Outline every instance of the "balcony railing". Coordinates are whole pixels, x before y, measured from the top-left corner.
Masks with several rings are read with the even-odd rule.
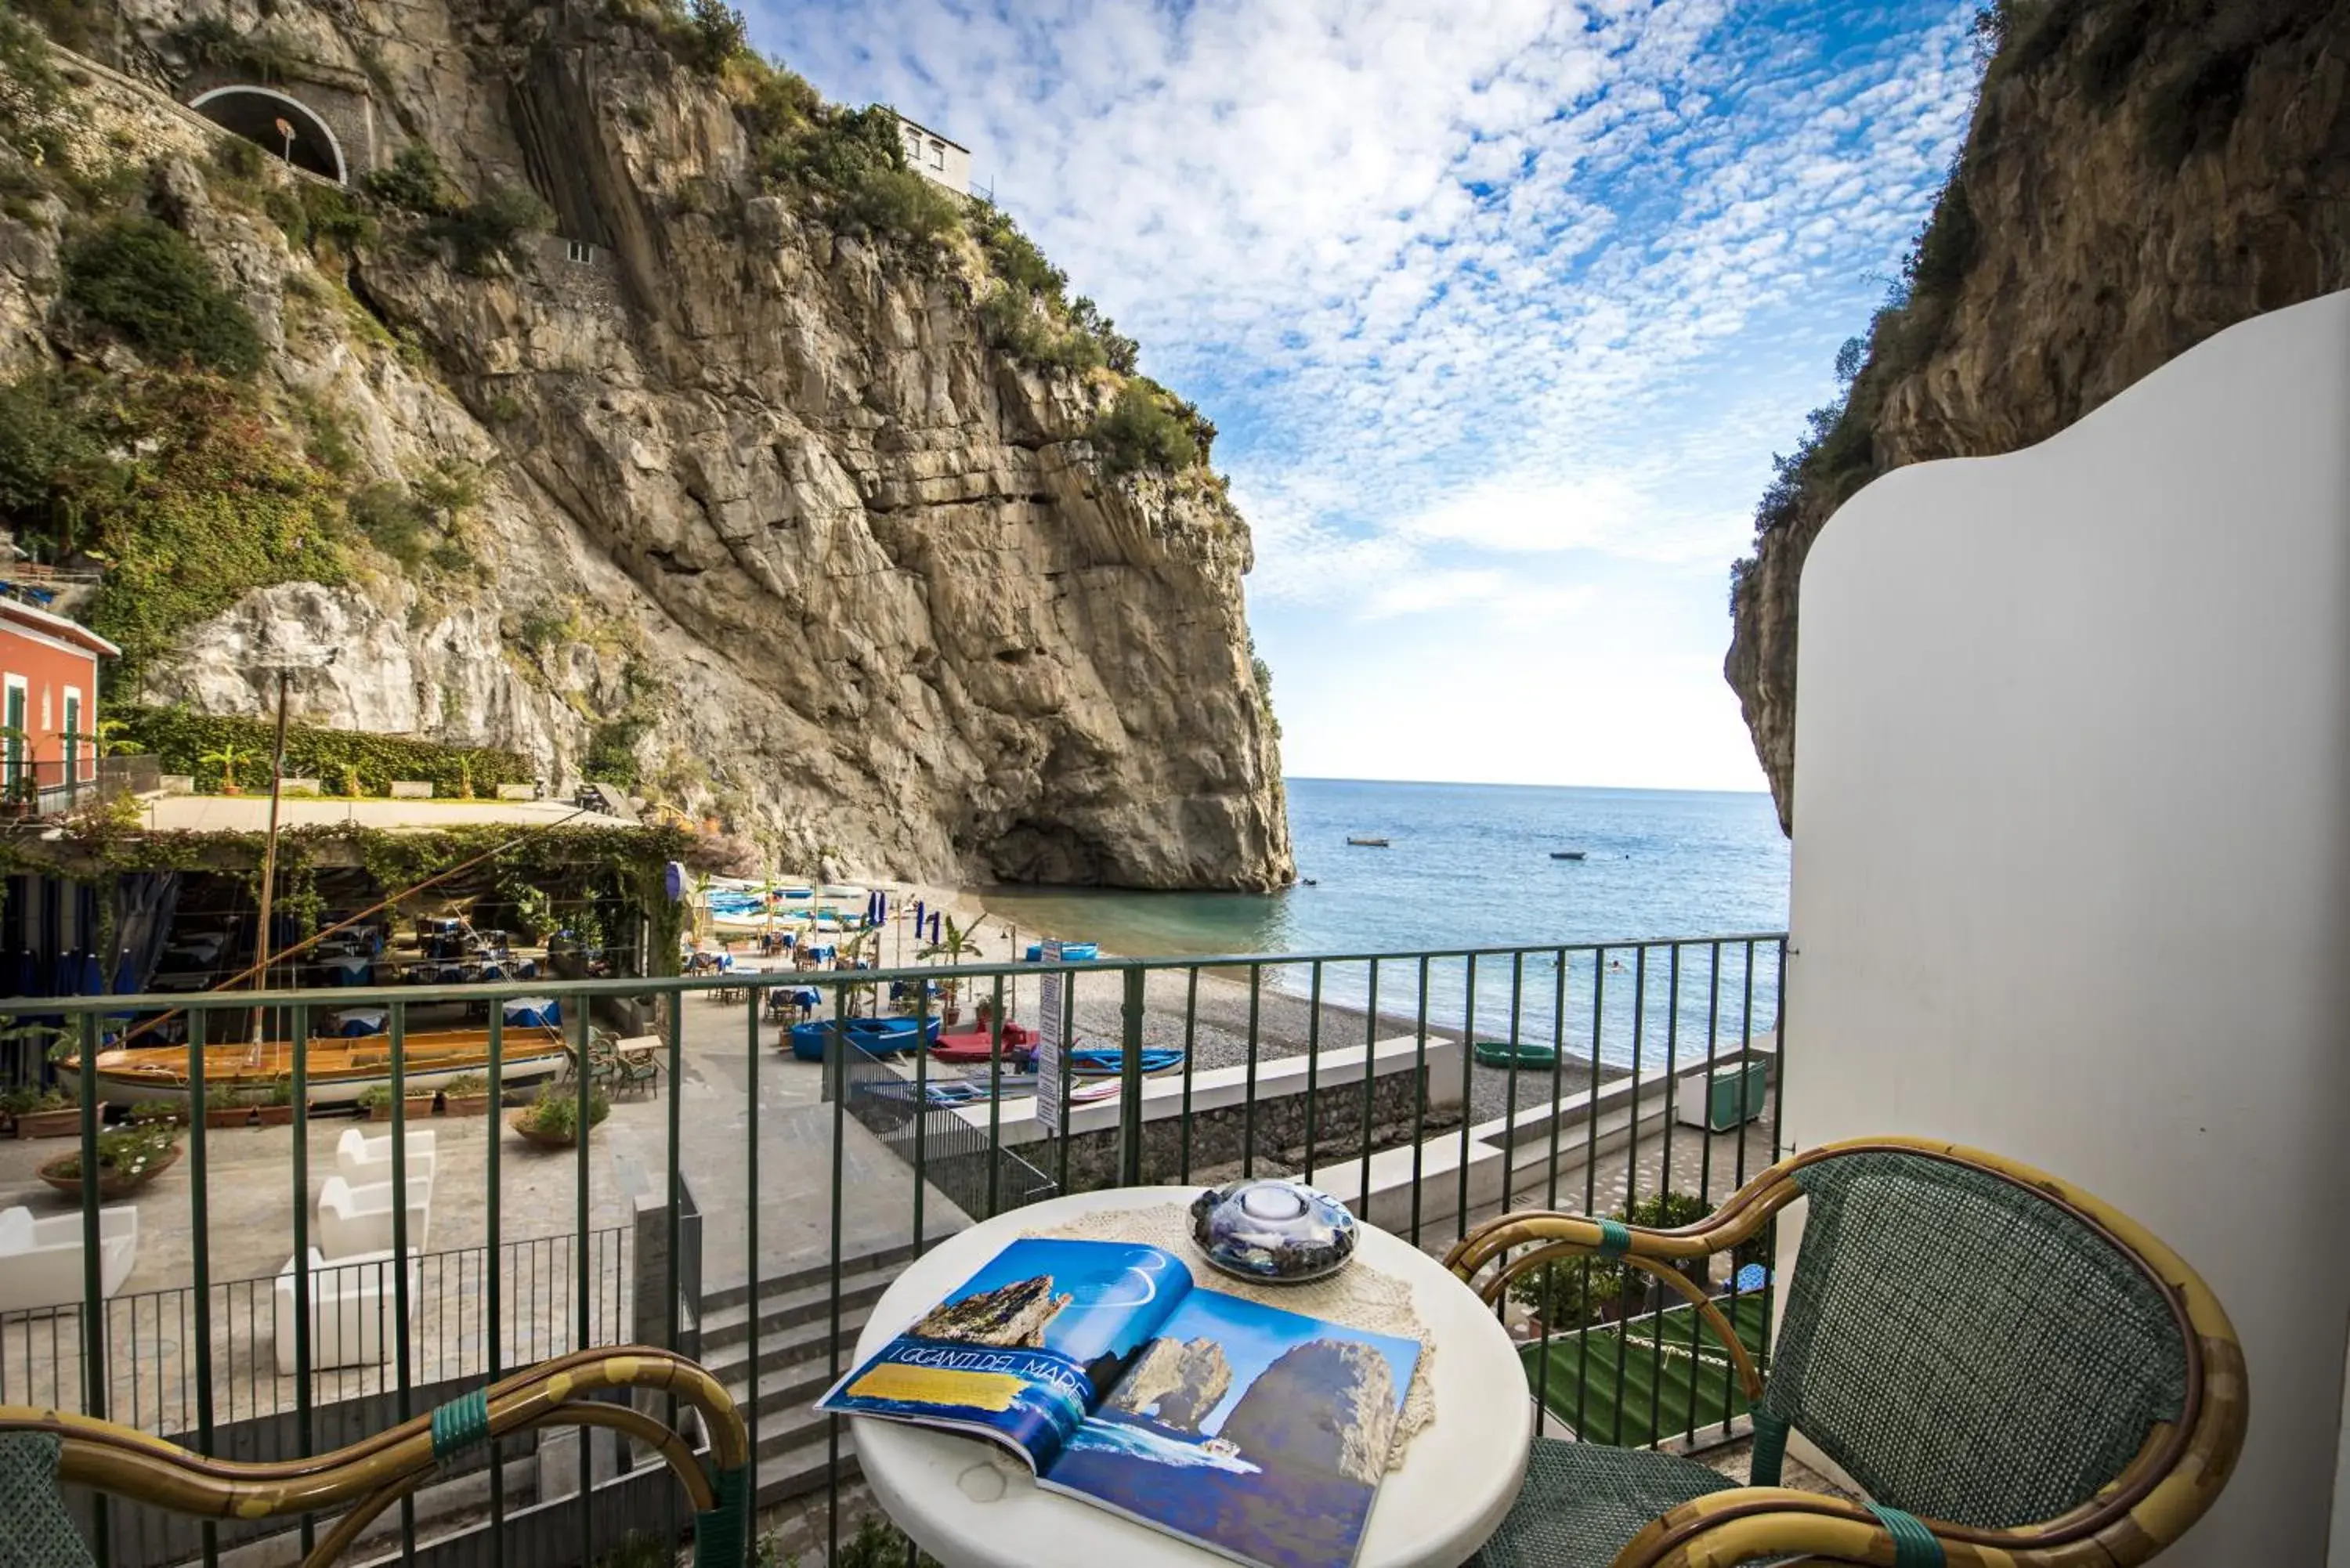
[[[259,1062],[254,996],[36,998],[0,1003],[0,1027],[50,1023],[80,1050],[59,1072],[79,1092],[78,1138],[0,1145],[0,1193],[34,1188],[38,1159],[78,1147],[87,1169],[99,1155],[99,1103],[127,1093],[97,1062],[109,1039],[181,1010],[165,1030],[213,1049],[191,1053],[183,1158],[131,1197],[15,1199],[79,1220],[78,1302],[0,1317],[0,1400],[49,1404],[134,1425],[209,1454],[286,1459],[336,1448],[554,1352],[650,1342],[697,1357],[736,1393],[752,1432],[758,1505],[793,1532],[791,1550],[834,1552],[867,1511],[849,1431],[810,1404],[843,1371],[872,1304],[909,1258],[975,1220],[1063,1192],[1295,1173],[1432,1253],[1509,1207],[1630,1212],[1660,1200],[1712,1207],[1773,1158],[1784,1050],[1778,1013],[1783,934],[1471,950],[824,971],[272,992],[268,1005],[290,1042],[283,1127],[206,1127]],[[1546,1428],[1618,1441],[1702,1445],[1742,1429],[1729,1366],[1690,1321],[1599,1265],[1560,1266],[1508,1311]],[[426,1563],[595,1562],[631,1535],[674,1537],[689,1521],[673,1483],[611,1432],[505,1441],[386,1517],[377,1545]],[[347,1328],[289,1305],[337,1289],[315,1205],[348,1120],[349,1072],[373,1075],[390,1089],[390,1189],[408,1189],[412,1130],[434,1130],[428,1253],[409,1204],[389,1207],[389,1251],[416,1266],[375,1265],[378,1332],[354,1357]],[[1003,1054],[970,1068],[835,1045],[821,1065],[777,1050],[795,1023],[832,1024],[899,1003],[922,1024],[946,1010],[1033,1024],[1045,984],[1063,985],[1063,1046],[1107,1052],[1104,1077],[1065,1077],[1058,1136],[1036,1115],[1035,1088]],[[407,1090],[442,1078],[420,1038],[471,1021],[494,1093],[560,1096],[583,1125],[608,1097],[610,1118],[566,1150],[534,1147],[494,1119],[432,1114]],[[201,1557],[281,1531],[310,1546],[326,1520],[192,1524],[128,1501],[78,1500],[99,1559],[134,1568]],[[1706,1283],[1760,1351],[1770,1314],[1765,1251]],[[102,1209],[138,1210],[129,1277],[109,1282]],[[608,1035],[633,1036],[635,1072],[607,1071]],[[551,999],[560,1023],[525,1023],[510,1003]]]

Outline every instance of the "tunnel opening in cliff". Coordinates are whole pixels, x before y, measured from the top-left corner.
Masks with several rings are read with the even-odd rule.
[[[340,183],[348,182],[348,170],[339,143],[323,119],[294,97],[276,89],[252,85],[219,88],[196,99],[190,106],[202,115],[298,168]]]

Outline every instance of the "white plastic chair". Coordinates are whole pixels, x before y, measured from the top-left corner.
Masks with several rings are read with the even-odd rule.
[[[330,1261],[393,1250],[393,1186],[389,1180],[353,1185],[339,1176],[328,1177],[322,1186],[317,1203],[316,1243]],[[412,1252],[427,1249],[432,1184],[431,1177],[411,1176],[407,1185],[407,1245]]]
[[[36,1220],[29,1208],[13,1207],[0,1211],[0,1314],[78,1304],[84,1300],[83,1218],[78,1213]],[[136,1208],[125,1205],[102,1208],[99,1214],[100,1282],[103,1297],[115,1295],[134,1268],[139,1220]]]
[[[370,1137],[355,1127],[343,1131],[336,1147],[336,1172],[352,1185],[389,1181],[392,1179],[392,1136]],[[435,1175],[436,1133],[431,1128],[406,1131],[406,1175],[412,1180],[420,1176],[429,1179]]]
[[[310,1366],[316,1370],[381,1364],[389,1358],[400,1324],[397,1282],[392,1271],[394,1254],[388,1251],[334,1258],[314,1246],[308,1250],[308,1290],[312,1306],[309,1337]],[[275,1361],[280,1376],[296,1372],[296,1262],[290,1257],[276,1277],[274,1294]],[[407,1262],[409,1304],[412,1310],[417,1300],[418,1263],[412,1253]]]

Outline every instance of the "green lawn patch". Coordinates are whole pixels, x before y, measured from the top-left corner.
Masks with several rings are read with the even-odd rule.
[[[1627,1325],[1607,1324],[1560,1334],[1547,1343],[1521,1349],[1530,1389],[1539,1390],[1552,1414],[1575,1429],[1587,1441],[1635,1448],[1724,1422],[1748,1409],[1727,1352],[1687,1305],[1638,1318]],[[1767,1325],[1766,1301],[1750,1293],[1724,1311],[1750,1354],[1760,1355]]]

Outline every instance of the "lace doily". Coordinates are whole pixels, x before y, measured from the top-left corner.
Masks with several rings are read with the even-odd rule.
[[[1437,1350],[1430,1333],[1413,1307],[1409,1282],[1382,1272],[1358,1258],[1335,1274],[1315,1282],[1267,1286],[1221,1272],[1208,1264],[1191,1237],[1188,1209],[1180,1205],[1155,1205],[1144,1208],[1095,1210],[1028,1233],[1041,1238],[1122,1241],[1156,1246],[1184,1260],[1201,1285],[1284,1310],[1357,1329],[1413,1340],[1421,1346],[1388,1460],[1389,1471],[1402,1469],[1412,1440],[1435,1417],[1430,1368]]]

